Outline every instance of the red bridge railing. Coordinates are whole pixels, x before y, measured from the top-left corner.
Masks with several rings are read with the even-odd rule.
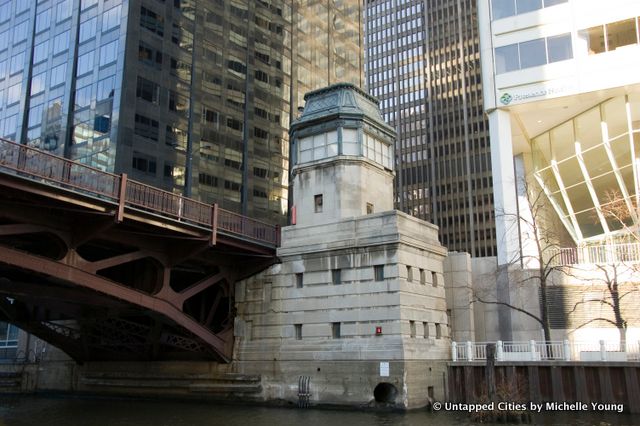
[[[0,138],[0,169],[16,171],[21,175],[41,180],[46,183],[116,202],[120,207],[119,215],[121,215],[125,206],[142,209],[172,219],[193,223],[212,229],[214,241],[218,230],[275,246],[279,245],[279,227],[234,213],[205,203],[147,185],[143,183],[128,179],[126,175],[116,175],[31,147]]]

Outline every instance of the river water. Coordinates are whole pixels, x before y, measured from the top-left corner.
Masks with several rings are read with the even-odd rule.
[[[276,425],[297,426],[418,426],[433,425],[444,426],[473,424],[464,414],[447,412],[430,413],[422,410],[405,413],[261,407],[255,406],[223,405],[219,403],[162,401],[153,400],[63,397],[43,396],[0,396],[0,426],[36,425],[41,426],[174,426],[213,425],[236,426],[272,426]],[[559,415],[546,413],[535,418],[534,425],[573,425],[577,426],[640,425],[640,417],[622,414],[582,413],[578,415],[569,413]]]

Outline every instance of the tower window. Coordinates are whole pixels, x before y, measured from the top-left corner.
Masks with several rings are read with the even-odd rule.
[[[315,212],[318,213],[322,212],[323,210],[323,196],[322,194],[318,194],[314,196],[314,200]]]
[[[296,284],[296,288],[302,288],[303,286],[303,273],[296,273],[295,276]]]
[[[295,339],[298,340],[302,340],[302,324],[294,324],[295,334]]]
[[[383,281],[384,279],[384,265],[374,265],[374,280],[377,281]]]
[[[335,269],[333,270],[332,271],[332,283],[336,285],[342,283],[341,278],[341,269]]]
[[[334,339],[338,339],[341,338],[341,323],[337,322],[336,323],[332,323],[332,336]]]

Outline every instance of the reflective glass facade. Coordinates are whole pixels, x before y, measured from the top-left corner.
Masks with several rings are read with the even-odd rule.
[[[396,207],[412,215],[434,223],[440,227],[440,242],[451,250],[468,252],[473,256],[494,256],[496,244],[488,127],[483,111],[475,1],[429,0],[424,2],[412,0],[373,0],[366,3],[366,40],[367,80],[369,92],[380,99],[383,116],[399,132],[396,147]]]
[[[172,0],[40,0],[0,0],[0,135],[46,149],[108,171],[129,173],[133,179],[218,204],[222,207],[273,222],[284,223],[287,214],[289,155],[288,126],[306,91],[342,80],[362,85],[360,9],[356,0],[333,2],[298,1]]]
[[[535,178],[544,189],[562,222],[577,243],[589,240],[600,240],[613,236],[623,228],[623,223],[615,218],[603,215],[602,211],[611,202],[628,207],[628,213],[619,216],[629,221],[628,226],[635,228],[639,225],[636,208],[638,201],[638,168],[640,164],[640,97],[637,93],[624,96],[617,96],[534,138],[531,144]]]

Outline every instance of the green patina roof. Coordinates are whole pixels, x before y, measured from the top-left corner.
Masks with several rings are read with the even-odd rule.
[[[309,92],[304,97],[306,102],[303,113],[291,125],[290,133],[302,127],[307,127],[316,123],[339,118],[348,118],[363,119],[368,118],[370,123],[378,125],[383,130],[395,135],[395,130],[385,122],[380,112],[378,100],[353,84],[349,83],[338,83],[321,89]]]

